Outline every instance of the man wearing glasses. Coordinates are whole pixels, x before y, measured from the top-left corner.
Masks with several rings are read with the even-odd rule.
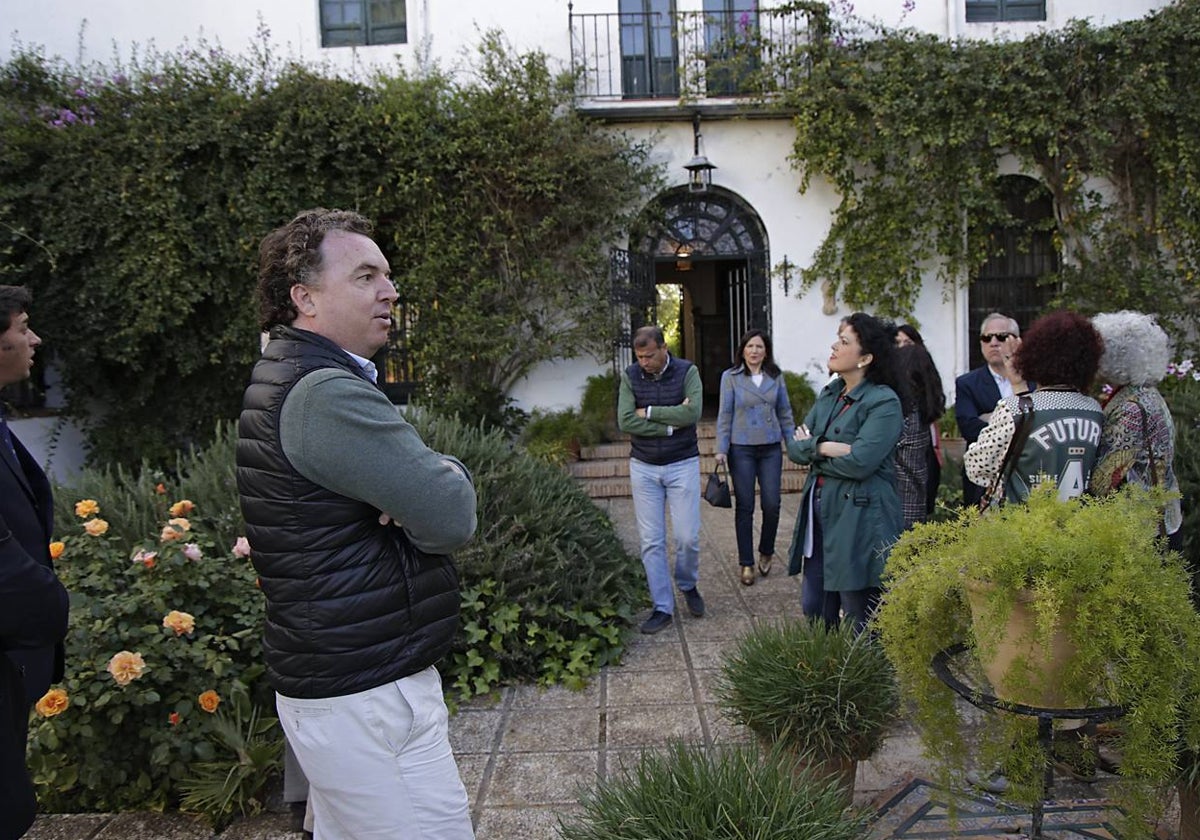
[[[984,319],[979,338],[985,364],[956,378],[955,416],[961,434],[967,445],[973,443],[990,420],[992,411],[1001,399],[1033,388],[1032,383],[1026,383],[1012,367],[1011,359],[1020,343],[1019,326],[1015,320],[1000,313],[991,313]],[[977,505],[985,489],[969,480],[963,471],[963,498],[965,507]]]

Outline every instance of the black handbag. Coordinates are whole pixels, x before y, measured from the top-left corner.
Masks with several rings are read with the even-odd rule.
[[[720,477],[719,472],[722,466],[719,462],[708,477],[703,496],[708,503],[716,507],[727,508],[733,507],[728,481]]]

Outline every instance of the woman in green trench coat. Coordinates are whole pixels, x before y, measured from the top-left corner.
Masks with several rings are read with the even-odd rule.
[[[827,364],[834,378],[824,389],[787,446],[790,460],[810,467],[791,548],[789,574],[802,573],[802,609],[805,617],[823,619],[829,627],[839,623],[842,613],[861,632],[877,601],[886,556],[903,527],[894,473],[894,451],[903,426],[899,381],[894,370],[894,330],[891,325],[864,313],[855,313],[842,321]]]

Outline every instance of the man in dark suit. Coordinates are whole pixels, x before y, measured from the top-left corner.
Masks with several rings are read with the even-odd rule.
[[[48,478],[18,439],[12,433],[0,409],[0,651],[0,788],[0,840],[14,840],[22,836],[34,820],[36,801],[25,763],[29,709],[63,674],[63,640],[67,631],[68,595],[54,572],[49,552],[53,526],[52,500]],[[29,326],[27,310],[32,298],[24,287],[0,286],[0,388],[28,379],[40,338]]]
[[[981,326],[980,341],[985,364],[956,378],[955,419],[966,446],[974,443],[991,418],[992,411],[1001,398],[1028,390],[1025,381],[1010,379],[1011,366],[1006,366],[1006,362],[1015,352],[1020,343],[1019,326],[1015,320],[1000,313],[992,313],[985,318]],[[964,469],[962,473],[964,506],[976,506],[986,489],[968,480]]]

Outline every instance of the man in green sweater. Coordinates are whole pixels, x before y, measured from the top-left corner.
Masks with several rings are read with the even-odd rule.
[[[371,237],[371,223],[353,212],[308,210],[267,236],[260,245],[259,298],[262,325],[270,337],[246,391],[239,426],[237,478],[252,556],[268,604],[263,649],[282,727],[309,782],[315,838],[366,840],[411,835],[433,840],[463,840],[474,837],[465,793],[448,741],[448,716],[435,663],[448,651],[457,627],[459,595],[456,573],[448,553],[467,543],[476,528],[476,499],[470,475],[458,460],[429,449],[376,385],[371,359],[387,342],[396,292],[385,257]]]

